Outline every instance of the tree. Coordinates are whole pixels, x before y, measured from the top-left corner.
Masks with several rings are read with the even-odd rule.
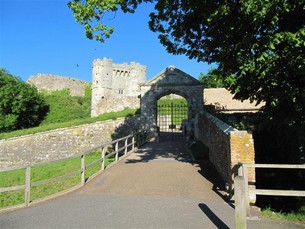
[[[269,121],[277,120],[292,125],[304,125],[305,119],[305,50],[305,7],[304,0],[224,0],[207,1],[197,0],[169,0],[165,1],[143,0],[105,0],[101,1],[95,0],[88,1],[73,0],[68,4],[74,13],[76,20],[84,25],[87,37],[103,41],[113,32],[113,28],[108,28],[103,22],[103,15],[107,12],[121,10],[125,12],[134,12],[139,4],[146,2],[155,2],[155,12],[150,13],[149,27],[154,32],[159,33],[159,39],[169,53],[176,54],[185,54],[191,59],[218,64],[221,75],[229,90],[234,94],[236,99],[266,102],[265,111]]]
[[[28,84],[22,81],[21,79],[10,74],[4,69],[0,69],[0,132],[4,132],[36,126],[43,120],[49,110],[48,106],[40,95],[35,87]]]
[[[114,28],[106,25],[103,21],[105,14],[109,12],[115,12],[120,9],[126,13],[134,13],[138,5],[143,2],[153,2],[153,0],[128,0],[124,1],[120,0],[72,0],[68,2],[68,6],[73,12],[75,20],[84,26],[86,38],[93,39],[103,42],[108,38],[109,38],[114,31]]]
[[[207,74],[201,73],[200,72],[199,81],[203,83],[204,88],[221,88],[225,86],[223,81],[219,75],[219,73],[217,69],[215,68],[210,68]]]

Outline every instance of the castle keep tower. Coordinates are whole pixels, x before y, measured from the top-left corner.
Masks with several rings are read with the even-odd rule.
[[[135,109],[140,108],[140,88],[139,84],[146,82],[146,66],[133,62],[130,64],[125,63],[121,64],[114,64],[111,59],[104,58],[103,60],[97,59],[93,61],[92,74],[92,94],[91,113],[91,117],[95,117],[103,113],[123,110],[126,107],[134,108]]]
[[[98,59],[94,60],[92,70],[92,91],[91,112],[91,116],[94,117],[98,116],[97,109],[98,104],[107,97],[111,94],[112,80],[112,60],[110,59],[106,59],[102,60]]]

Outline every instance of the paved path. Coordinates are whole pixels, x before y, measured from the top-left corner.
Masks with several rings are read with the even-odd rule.
[[[214,191],[216,175],[207,164],[200,168],[198,164],[194,163],[190,154],[183,143],[171,142],[173,143],[150,143],[143,149],[123,160],[90,182],[83,188],[66,196],[25,209],[0,214],[0,228],[234,228],[234,209],[229,205]],[[256,219],[257,220],[248,220],[248,228],[301,228],[303,227],[285,222]]]

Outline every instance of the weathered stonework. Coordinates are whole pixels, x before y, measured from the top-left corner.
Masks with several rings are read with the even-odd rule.
[[[203,142],[209,149],[209,158],[212,163],[215,167],[225,182],[232,186],[233,179],[236,174],[237,176],[238,164],[239,162],[244,163],[255,163],[254,146],[254,142],[251,135],[245,131],[239,131],[228,125],[205,111],[203,111],[196,115],[195,124],[195,136],[196,140]],[[250,183],[255,185],[255,170],[249,170],[248,177]]]
[[[128,117],[128,120],[123,118],[90,124],[69,128],[64,128],[45,132],[36,134],[19,137],[0,141],[0,168],[22,165],[28,163],[44,162],[53,160],[62,159],[94,148],[112,140],[111,135],[117,131],[122,132],[123,126],[126,122],[131,126],[135,126],[133,119],[136,123],[136,118]],[[131,133],[131,128],[128,128],[130,135]]]
[[[181,96],[187,100],[188,108],[188,116],[187,125],[190,134],[193,128],[193,121],[196,114],[203,109],[203,88],[200,82],[191,76],[173,66],[170,66],[149,81],[140,85],[141,87],[141,112],[143,127],[148,130],[153,134],[157,132],[157,101],[164,96],[174,94]]]
[[[30,76],[27,82],[33,85],[39,90],[45,90],[49,92],[55,91],[58,90],[68,89],[70,91],[70,95],[73,96],[84,96],[85,94],[85,87],[90,85],[87,82],[73,78],[69,77],[60,76],[49,74],[38,74],[34,76]]]
[[[170,66],[150,80],[146,82],[146,67],[135,62],[119,64],[114,64],[111,59],[94,59],[92,71],[92,93],[91,116],[94,117],[106,112],[122,110],[126,107],[135,108],[141,108],[141,124],[136,126],[136,130],[149,130],[154,139],[157,135],[157,101],[164,96],[173,94],[181,96],[187,100],[188,108],[188,119],[183,121],[189,138],[196,138],[208,146],[210,150],[210,159],[220,174],[226,182],[231,183],[233,175],[236,171],[237,162],[254,163],[254,148],[252,136],[246,132],[236,130],[204,111],[203,104],[220,106],[221,110],[227,112],[257,111],[262,106],[256,106],[248,101],[240,102],[233,99],[233,95],[225,89],[203,89],[203,85],[197,80],[174,66]],[[94,147],[97,143],[109,138],[114,129],[113,124],[99,126],[98,123],[81,130],[81,127],[66,132],[63,130],[55,131],[56,134],[41,134],[45,137],[31,137],[25,141],[15,139],[16,144],[7,143],[4,148],[0,141],[0,159],[3,164],[11,160],[17,163],[22,163],[26,161],[39,161],[47,157],[54,159],[68,156]],[[69,87],[72,95],[75,87],[76,92],[84,91],[84,82],[79,82],[74,85],[77,80],[69,78],[62,81],[64,77],[39,74],[33,77],[28,80],[33,83],[37,80],[36,87],[48,90],[58,90]],[[255,182],[255,170],[249,172],[249,182]],[[31,154],[32,148],[34,152],[37,147],[37,153]],[[10,160],[2,156],[6,154]],[[72,153],[69,149],[75,149]],[[132,126],[129,122],[130,130]],[[13,153],[18,151],[22,153]],[[48,153],[40,153],[45,151]],[[47,143],[38,145],[40,143]]]
[[[111,59],[104,58],[103,60],[99,59],[94,60],[93,64],[92,75],[92,92],[91,115],[93,118],[103,113],[108,112],[120,111],[126,107],[134,108],[135,109],[140,108],[140,84],[146,82],[146,66],[141,65],[138,63],[133,62],[130,64],[125,63],[121,64],[114,64]]]

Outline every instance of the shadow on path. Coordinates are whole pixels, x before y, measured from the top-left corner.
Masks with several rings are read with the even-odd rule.
[[[154,160],[173,160],[181,162],[192,163],[193,165],[194,161],[192,155],[190,151],[187,147],[187,146],[186,142],[182,141],[178,142],[172,141],[164,141],[159,143],[155,142],[148,143],[142,148],[137,150],[137,151],[134,156],[126,159],[125,163],[143,163],[150,162]]]
[[[216,227],[220,229],[229,229],[229,227],[215,214],[213,212],[206,204],[201,203],[198,205],[199,207],[211,221],[212,222],[213,222]]]
[[[229,196],[229,194],[225,186],[225,183],[215,168],[210,161],[206,160],[197,160],[198,167],[200,168],[198,171],[202,176],[213,184],[213,186],[212,190],[222,198],[227,204],[233,208],[235,208],[234,205],[230,200],[228,194]]]

